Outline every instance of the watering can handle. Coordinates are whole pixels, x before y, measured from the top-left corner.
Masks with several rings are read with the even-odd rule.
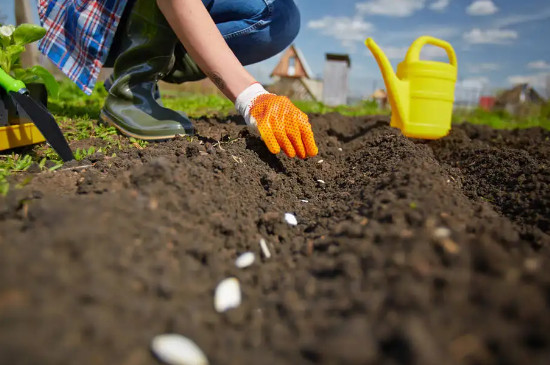
[[[407,53],[406,58],[406,62],[414,62],[420,60],[420,53],[422,49],[425,45],[430,44],[441,48],[445,50],[450,60],[450,64],[456,67],[457,65],[457,59],[456,54],[451,44],[445,41],[429,36],[423,36],[414,41]]]

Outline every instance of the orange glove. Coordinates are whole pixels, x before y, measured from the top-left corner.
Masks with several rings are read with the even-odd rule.
[[[236,101],[236,108],[243,116],[247,124],[257,127],[264,142],[272,154],[277,154],[282,149],[288,157],[292,158],[296,156],[303,159],[317,155],[318,151],[307,115],[298,109],[287,97],[270,94],[259,84],[255,83],[240,94]]]

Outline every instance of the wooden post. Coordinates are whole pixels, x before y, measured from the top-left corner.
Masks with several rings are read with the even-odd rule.
[[[33,18],[33,14],[31,10],[31,0],[14,0],[15,4],[15,9],[16,25],[24,23],[34,23]],[[23,67],[29,67],[35,65],[39,63],[38,55],[38,51],[36,43],[26,45],[26,51],[21,54],[21,62]]]

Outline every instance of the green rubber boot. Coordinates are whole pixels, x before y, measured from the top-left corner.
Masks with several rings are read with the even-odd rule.
[[[114,64],[114,80],[109,89],[109,93],[101,113],[101,117],[104,121],[113,125],[125,135],[146,140],[159,140],[172,138],[178,135],[189,135],[194,133],[194,127],[186,115],[164,107],[156,100],[154,95],[158,80],[163,78],[173,67],[175,60],[174,52],[178,39],[166,21],[155,1],[151,0],[136,0],[127,19],[118,27],[124,27],[121,48]]]
[[[171,70],[163,79],[164,82],[179,84],[186,82],[198,81],[207,77],[189,55],[181,43],[177,43],[175,50],[175,61]]]

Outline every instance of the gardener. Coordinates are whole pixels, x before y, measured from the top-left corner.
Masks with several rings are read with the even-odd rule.
[[[269,94],[242,66],[265,60],[280,52],[292,42],[299,30],[300,20],[298,9],[292,0],[57,0],[51,1],[39,0],[39,14],[47,35],[40,44],[40,50],[86,92],[90,95],[103,65],[114,67],[112,82],[102,113],[102,119],[114,125],[124,134],[146,140],[165,139],[194,132],[194,127],[185,115],[162,106],[156,92],[158,79],[175,84],[209,77],[224,95],[234,102],[237,109],[248,125],[257,127],[269,150],[276,155],[281,149],[290,157],[315,156],[318,152],[308,118],[285,97]]]

